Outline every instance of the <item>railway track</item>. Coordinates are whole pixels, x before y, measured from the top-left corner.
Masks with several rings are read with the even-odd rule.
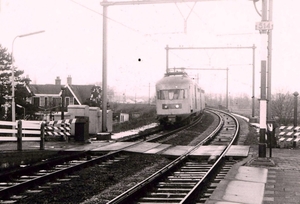
[[[169,164],[141,182],[115,198],[108,202],[109,204],[116,203],[138,203],[142,204],[159,203],[203,203],[209,193],[205,193],[205,189],[209,189],[211,190],[208,183],[221,178],[220,176],[225,174],[219,173],[229,168],[225,161],[225,157],[226,153],[237,138],[239,130],[239,124],[233,115],[224,112],[218,113],[215,111],[211,111],[212,113],[217,114],[220,119],[220,123],[213,133],[207,136],[206,139],[201,142],[185,154],[179,157]],[[226,145],[226,147],[219,157],[217,156],[213,156],[205,160],[193,157],[193,152],[202,145],[206,145],[209,143],[212,145]]]
[[[37,165],[30,165],[12,172],[8,172],[4,174],[0,175],[0,203],[13,203],[26,197],[31,194],[40,192],[43,190],[48,189],[52,186],[60,184],[62,182],[67,182],[74,177],[73,173],[84,168],[98,164],[99,167],[105,169],[108,165],[123,159],[122,149],[99,156],[93,156],[89,151],[76,153],[48,161],[42,162]],[[127,141],[138,140],[132,146],[136,145],[144,141],[146,136],[149,136],[146,141],[155,141],[169,136],[189,126],[185,126],[178,129],[158,134],[156,129],[153,131],[149,131],[145,137],[145,134],[133,137],[129,137]]]
[[[24,170],[11,174],[3,175],[0,179],[0,203],[13,203],[23,199],[27,197],[27,195],[31,195],[35,193],[39,193],[40,191],[49,189],[64,182],[69,182],[71,179],[76,178],[76,171],[89,167],[96,165],[100,168],[105,172],[108,167],[114,163],[124,159],[124,155],[121,150],[117,150],[100,156],[94,156],[89,153],[91,152],[84,152],[79,154],[75,156],[70,156],[69,160],[66,158],[60,161],[58,160],[54,162],[47,162],[33,167],[29,166]],[[159,133],[154,136],[155,137],[150,136],[147,140],[149,141],[153,140],[157,140],[161,137],[168,137],[171,133],[169,132],[164,135]],[[210,141],[212,141],[213,135],[212,133],[203,143]],[[218,132],[223,128],[220,124],[214,132]],[[142,142],[145,140],[141,140],[135,144]],[[184,164],[184,160],[179,163]],[[189,162],[195,162],[194,160],[190,161],[186,160]],[[186,156],[186,159],[190,159],[190,158]],[[174,134],[173,130],[171,134]],[[229,125],[227,129],[228,132]]]

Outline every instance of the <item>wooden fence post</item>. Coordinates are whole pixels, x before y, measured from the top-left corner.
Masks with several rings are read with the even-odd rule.
[[[40,134],[40,150],[44,150],[45,148],[45,140],[44,135],[45,129],[44,131],[45,125],[45,123],[43,122],[41,123]]]
[[[18,151],[22,151],[22,122],[20,119],[17,124],[17,149]]]

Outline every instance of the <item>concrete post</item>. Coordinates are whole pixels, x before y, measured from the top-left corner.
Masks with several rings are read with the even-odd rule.
[[[62,97],[61,110],[61,120],[64,120],[64,116],[65,102],[65,87],[62,87],[61,89],[62,93]]]
[[[18,151],[22,151],[22,122],[23,121],[19,120],[17,126],[17,149]]]
[[[44,132],[45,127],[45,123],[43,121],[40,128],[40,150],[44,150],[45,148],[45,139],[44,134],[45,130]]]
[[[298,92],[294,92],[293,96],[294,94],[294,127],[298,126],[297,125],[297,108],[298,104],[297,106],[298,102],[298,99],[297,98],[299,94]]]

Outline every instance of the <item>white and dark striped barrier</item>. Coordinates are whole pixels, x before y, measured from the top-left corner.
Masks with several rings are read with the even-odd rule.
[[[44,123],[40,121],[24,121],[20,120],[15,122],[5,121],[0,121],[0,133],[4,136],[0,136],[0,142],[17,142],[17,150],[21,151],[22,149],[22,142],[31,141],[35,141],[40,142],[40,150],[44,150],[45,148],[44,131]],[[34,136],[37,135],[39,136]]]
[[[68,140],[68,136],[69,138],[71,135],[71,125],[76,123],[76,118],[74,119],[69,119],[54,121],[50,121],[45,124],[45,136],[56,136],[61,137],[65,140]]]
[[[278,144],[280,148],[299,148],[300,146],[300,127],[298,126],[280,126],[279,128],[279,132],[277,135],[278,140]]]

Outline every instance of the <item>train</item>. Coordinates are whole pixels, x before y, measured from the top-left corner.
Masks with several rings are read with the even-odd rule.
[[[161,125],[176,125],[190,122],[191,118],[197,116],[203,112],[205,107],[205,93],[203,89],[201,89],[197,82],[192,78],[184,71],[179,71],[173,70],[175,71],[167,71],[162,79],[157,82],[155,86],[156,90],[156,108],[157,118]]]

